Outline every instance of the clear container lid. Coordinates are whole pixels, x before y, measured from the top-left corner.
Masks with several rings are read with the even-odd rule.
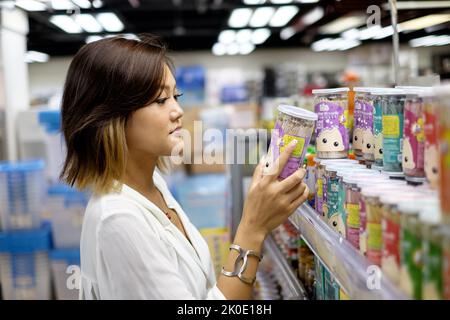
[[[289,105],[282,104],[277,107],[279,111],[294,117],[312,121],[317,121],[318,117],[316,113],[306,110],[302,108]]]
[[[336,93],[345,93],[349,91],[350,89],[347,87],[343,87],[339,88],[321,89],[316,89],[312,90],[312,94],[317,95],[326,95]]]
[[[374,90],[370,93],[373,95],[381,96],[390,95],[403,95],[406,93],[402,90],[397,88],[382,88]]]
[[[369,87],[354,87],[353,90],[356,93],[370,93],[376,90],[380,89],[381,88]]]
[[[441,96],[450,97],[450,84],[448,84],[446,85],[434,87],[434,89],[433,90],[436,95]]]
[[[440,207],[437,205],[430,205],[428,206],[424,206],[420,212],[419,217],[422,222],[429,224],[436,225],[441,223],[441,214]]]

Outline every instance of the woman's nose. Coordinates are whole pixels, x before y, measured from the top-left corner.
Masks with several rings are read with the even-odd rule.
[[[184,113],[183,109],[180,106],[178,102],[175,102],[173,106],[171,111],[170,112],[170,117],[171,121],[175,121],[182,117]]]

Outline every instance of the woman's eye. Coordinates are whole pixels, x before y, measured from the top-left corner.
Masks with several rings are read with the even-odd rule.
[[[159,98],[161,99],[157,99],[156,102],[156,103],[161,105],[165,103],[169,98]]]
[[[178,101],[178,100],[182,95],[183,97],[183,93],[178,93],[180,94],[176,94],[174,97],[174,99]]]

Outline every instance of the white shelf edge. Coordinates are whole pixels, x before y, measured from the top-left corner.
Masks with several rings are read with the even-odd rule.
[[[283,289],[287,290],[290,294],[290,299],[300,299],[307,300],[307,294],[305,289],[294,273],[288,262],[278,247],[271,235],[269,235],[264,242],[264,246],[266,250],[266,254],[270,255],[271,260],[275,263],[275,267],[279,270],[284,280],[284,287]]]
[[[312,208],[305,203],[299,207],[289,219],[299,231],[302,237],[311,249],[328,270],[351,299],[374,300],[404,300],[408,298],[395,287],[389,280],[382,276],[380,281],[371,282],[370,279],[376,279],[374,275],[374,269],[367,269],[372,265],[365,257],[361,256],[357,250],[346,240],[333,230],[324,222],[320,218]],[[379,286],[369,290],[368,281],[370,285],[378,282]]]

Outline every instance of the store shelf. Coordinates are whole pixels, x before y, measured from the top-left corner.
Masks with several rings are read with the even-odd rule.
[[[333,230],[324,222],[320,218],[308,204],[303,204],[290,218],[291,222],[299,229],[302,237],[314,253],[322,262],[351,299],[378,300],[402,300],[407,299],[389,280],[382,276],[381,270],[374,266],[343,238]]]
[[[277,269],[275,273],[278,277],[277,281],[279,281],[285,295],[286,300],[307,300],[307,294],[305,289],[296,276],[287,261],[271,236],[268,236],[265,241],[264,245],[265,251],[265,255],[264,259],[270,259],[273,263],[273,267]]]

